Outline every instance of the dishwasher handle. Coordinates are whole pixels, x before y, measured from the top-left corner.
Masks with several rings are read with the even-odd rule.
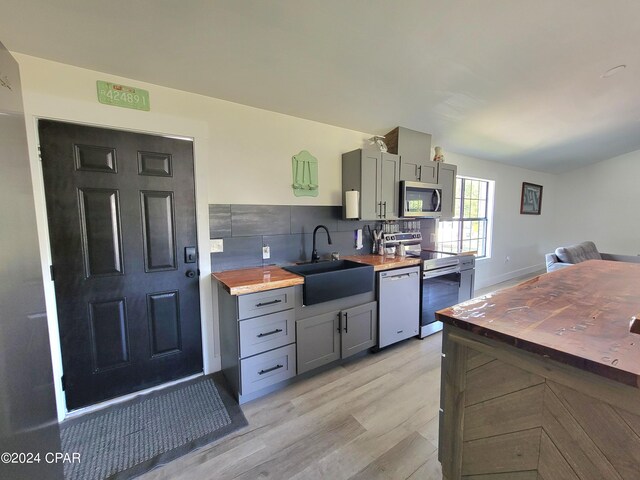
[[[418,277],[418,272],[412,272],[410,273],[402,274],[390,276],[385,277],[384,280],[393,281],[401,280],[402,279],[414,277]]]

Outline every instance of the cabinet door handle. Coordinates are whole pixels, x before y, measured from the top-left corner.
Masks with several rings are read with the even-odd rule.
[[[348,333],[348,313],[345,313],[344,315],[345,323],[344,332],[347,333]]]
[[[417,181],[422,181],[421,176],[421,172],[422,166],[416,165],[416,175]]]
[[[387,202],[385,202],[387,201],[383,202],[384,208],[384,218],[386,218],[387,214]]]
[[[258,334],[257,337],[259,338],[271,335],[282,332],[284,330],[280,329],[276,329],[274,330],[269,332],[263,333]]]
[[[272,301],[261,303],[256,304],[256,307],[261,307],[276,304],[282,302],[282,300],[278,299]]]
[[[378,205],[379,213],[376,215],[380,218],[382,218],[382,202],[378,202]]]
[[[278,369],[281,368],[283,368],[283,365],[279,364],[275,366],[267,369],[261,370],[257,373],[260,375],[262,375]]]
[[[338,324],[337,331],[340,332],[341,332],[342,328],[341,323],[341,315],[339,312],[337,315],[338,320]]]

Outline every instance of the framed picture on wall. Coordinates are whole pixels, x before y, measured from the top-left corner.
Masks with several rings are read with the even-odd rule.
[[[525,182],[522,183],[521,203],[520,214],[541,215],[541,209],[543,186]]]

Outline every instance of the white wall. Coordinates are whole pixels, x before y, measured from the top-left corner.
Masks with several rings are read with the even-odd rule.
[[[341,203],[341,153],[363,146],[371,135],[237,104],[23,55],[15,54],[21,68],[25,108],[44,277],[48,278],[50,256],[41,168],[38,160],[36,119],[43,117],[152,133],[171,134],[193,138],[196,164],[196,192],[198,212],[198,244],[202,253],[208,252],[208,203],[337,205]],[[493,258],[479,262],[477,282],[478,288],[542,268],[544,252],[555,242],[548,240],[553,222],[555,184],[552,176],[449,153],[446,161],[459,165],[459,174],[496,180],[496,199]],[[207,372],[219,369],[219,345],[216,310],[211,286],[209,255],[203,254],[200,262],[205,368]],[[144,112],[107,106],[97,102],[95,81],[99,79],[144,88],[150,91],[151,112]],[[291,157],[303,149],[308,150],[319,159],[319,197],[294,197],[291,190]],[[62,372],[53,283],[46,282],[45,291],[49,316],[52,353],[60,418],[64,417],[64,399],[59,379]],[[540,217],[519,215],[521,181],[544,184],[543,213]],[[506,255],[512,257],[509,263],[503,262]]]
[[[458,175],[486,179],[495,181],[495,195],[493,225],[493,238],[491,258],[478,260],[476,272],[476,289],[481,288],[544,269],[544,253],[555,248],[555,221],[557,201],[557,179],[555,175],[543,173],[451,153],[445,153],[446,162],[458,165]],[[521,190],[523,181],[543,185],[543,197],[541,215],[520,215]],[[507,263],[506,257],[511,258]]]
[[[640,184],[640,150],[602,161],[596,164],[562,174],[558,179],[561,188],[558,193],[557,229],[558,233],[558,245],[566,245],[588,240],[594,241],[601,252],[635,255],[640,254],[639,188]]]

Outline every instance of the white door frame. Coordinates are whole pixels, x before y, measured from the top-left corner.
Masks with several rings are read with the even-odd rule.
[[[116,125],[112,119],[113,115],[96,117],[78,116],[60,117],[58,113],[48,112],[25,112],[32,180],[35,204],[49,332],[58,420],[62,421],[68,413],[61,378],[63,373],[62,360],[54,286],[50,276],[51,255],[44,189],[44,182],[39,150],[38,120],[42,119],[53,120],[97,127],[193,140],[197,235],[199,258],[200,280],[199,284],[204,374],[220,371],[220,358],[215,340],[218,334],[214,319],[211,277],[208,204],[209,195],[208,188],[208,154],[209,150],[208,129],[204,122],[171,117],[166,115],[123,111]]]

